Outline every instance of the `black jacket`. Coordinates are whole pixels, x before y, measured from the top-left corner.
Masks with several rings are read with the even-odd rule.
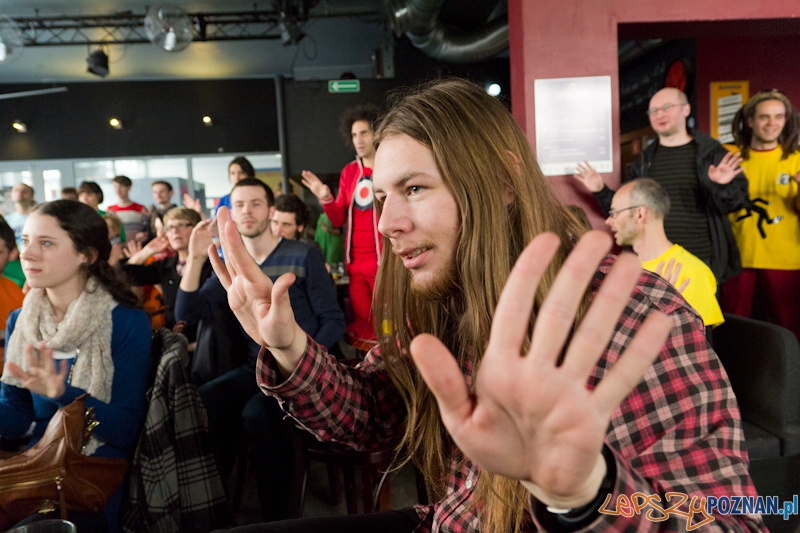
[[[738,174],[729,184],[720,185],[711,181],[708,176],[708,169],[711,164],[717,165],[728,152],[719,142],[700,131],[695,131],[693,137],[698,146],[697,155],[697,177],[705,194],[705,209],[708,217],[711,234],[712,249],[711,268],[719,284],[728,279],[741,273],[742,269],[739,251],[729,223],[728,214],[751,206],[748,190],[748,181],[743,173]],[[644,150],[638,160],[630,165],[624,181],[648,176],[652,161],[659,144],[657,140]],[[606,215],[610,209],[614,192],[605,185],[602,190],[593,194]]]
[[[131,265],[123,262],[121,267],[131,284],[135,286],[140,286],[160,284],[164,299],[166,328],[171,329],[175,324],[175,305],[181,278],[177,272],[178,255],[174,255],[147,265]],[[213,270],[210,261],[206,260],[202,268],[200,280],[200,286],[211,276]],[[192,343],[196,338],[196,325],[184,329],[184,334]]]

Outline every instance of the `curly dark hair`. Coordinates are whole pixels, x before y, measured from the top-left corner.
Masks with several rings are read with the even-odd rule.
[[[79,253],[95,256],[95,260],[85,268],[89,277],[95,277],[117,302],[129,307],[139,307],[139,301],[116,270],[109,265],[108,261],[111,250],[111,244],[108,238],[108,229],[105,221],[94,209],[89,206],[74,200],[57,200],[41,204],[34,209],[33,213],[55,217],[60,228],[67,232],[73,244],[75,250]]]
[[[340,117],[340,123],[339,128],[346,145],[352,146],[352,137],[351,130],[354,123],[362,120],[368,123],[374,131],[377,125],[380,113],[379,109],[375,104],[368,103],[345,110]]]
[[[743,107],[738,110],[733,120],[732,129],[735,144],[740,148],[742,156],[745,160],[749,159],[749,151],[753,133],[752,129],[748,124],[748,119],[754,118],[758,104],[766,101],[773,100],[783,103],[786,110],[786,122],[778,140],[782,148],[782,159],[786,159],[790,155],[798,150],[798,140],[800,136],[800,123],[797,110],[785,95],[776,90],[759,91],[745,103]]]

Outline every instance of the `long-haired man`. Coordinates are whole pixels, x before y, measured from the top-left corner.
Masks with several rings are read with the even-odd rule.
[[[797,214],[800,207],[799,185],[800,179],[800,150],[798,146],[800,123],[796,109],[785,95],[776,90],[757,92],[735,115],[733,125],[735,146],[727,146],[732,152],[740,152],[744,160],[741,164],[748,177],[750,197],[763,199],[769,204],[767,208],[774,223],[762,226],[767,238],[762,238],[758,226],[758,216],[752,216],[739,219],[745,212],[731,213],[731,225],[741,254],[743,272],[727,282],[723,288],[723,310],[743,316],[750,316],[756,292],[764,295],[769,318],[773,322],[789,329],[800,339],[800,219]]]
[[[393,441],[423,472],[432,504],[405,510],[244,528],[248,531],[390,531],[501,532],[543,530],[683,531],[687,526],[686,516],[649,514],[665,520],[651,523],[643,513],[600,514],[605,500],[640,493],[664,500],[664,492],[682,492],[689,496],[756,495],[748,473],[741,422],[730,385],[717,358],[705,341],[702,322],[664,280],[642,271],[635,256],[607,257],[610,237],[597,231],[584,234],[584,226],[557,200],[538,167],[525,136],[503,105],[469,82],[448,79],[413,92],[396,103],[377,129],[374,183],[384,247],[373,310],[380,343],[356,369],[338,364],[294,324],[286,292],[291,275],[269,282],[244,251],[234,226],[220,212],[221,234],[227,265],[214,258],[214,266],[227,290],[231,307],[249,334],[263,346],[256,374],[263,392],[278,397],[284,409],[319,439],[343,442],[360,449]],[[718,516],[727,528],[758,529],[760,519],[744,516]]]

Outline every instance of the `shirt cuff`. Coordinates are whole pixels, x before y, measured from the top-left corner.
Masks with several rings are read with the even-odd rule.
[[[258,385],[263,391],[273,393],[285,399],[291,399],[308,393],[319,379],[320,374],[324,366],[316,360],[325,353],[325,349],[315,342],[310,336],[306,335],[307,339],[305,350],[296,368],[288,378],[284,380],[270,351],[265,347],[261,347],[258,356],[256,371]]]

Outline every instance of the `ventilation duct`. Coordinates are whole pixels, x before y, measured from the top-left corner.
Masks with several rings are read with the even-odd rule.
[[[395,35],[406,34],[414,45],[430,56],[443,61],[458,63],[476,62],[489,58],[507,49],[509,44],[507,16],[494,19],[477,30],[463,31],[440,23],[438,19],[444,0],[384,0]]]

